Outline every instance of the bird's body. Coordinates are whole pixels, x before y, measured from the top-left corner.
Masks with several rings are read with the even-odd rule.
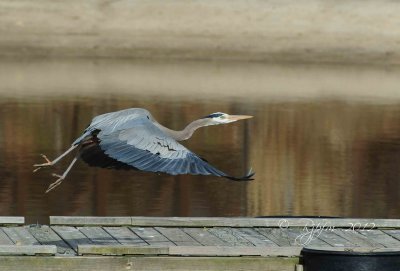
[[[119,169],[132,169],[144,171],[167,173],[173,175],[181,174],[208,175],[213,175],[239,181],[252,179],[253,173],[238,178],[230,176],[217,169],[178,142],[190,138],[194,131],[200,127],[232,122],[241,119],[250,118],[250,116],[230,116],[224,113],[214,113],[191,123],[182,131],[171,130],[158,123],[147,110],[139,108],[133,108],[104,114],[94,117],[92,122],[84,131],[82,135],[73,142],[69,150],[53,161],[50,161],[44,156],[48,163],[34,165],[39,168],[52,165],[74,149],[78,148],[78,153],[66,171],[62,176],[54,175],[60,178],[48,188],[48,192],[60,184],[79,157],[90,166]]]

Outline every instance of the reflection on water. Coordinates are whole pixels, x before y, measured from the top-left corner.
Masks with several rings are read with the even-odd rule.
[[[24,215],[29,222],[45,222],[48,215],[95,215],[212,216],[309,215],[397,218],[400,214],[400,169],[400,72],[396,70],[366,70],[356,67],[334,67],[270,66],[262,64],[214,63],[173,63],[66,61],[27,61],[11,62],[1,61],[0,66],[0,215]],[[251,166],[256,172],[256,180],[249,184],[232,182],[220,178],[203,176],[172,176],[130,171],[119,171],[90,168],[82,162],[77,164],[63,184],[51,193],[44,194],[48,184],[55,180],[49,175],[53,172],[61,173],[71,161],[69,157],[53,169],[32,173],[32,164],[42,161],[38,154],[44,153],[53,158],[63,152],[88,124],[94,115],[131,107],[147,108],[159,122],[173,129],[180,129],[194,119],[216,111],[255,115],[254,119],[233,124],[202,128],[184,144],[219,168],[231,174],[241,175]]]

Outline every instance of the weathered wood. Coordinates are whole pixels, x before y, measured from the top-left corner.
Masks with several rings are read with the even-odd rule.
[[[0,216],[0,225],[17,224],[24,224],[25,222],[25,221],[24,217],[14,216]]]
[[[276,244],[265,236],[256,231],[255,229],[251,228],[234,228],[233,230],[239,235],[243,237],[249,241],[255,246],[266,246],[270,247],[279,246]]]
[[[120,226],[124,225],[128,226],[131,225],[131,217],[89,217],[81,216],[83,217],[77,216],[79,217],[69,216],[50,216],[50,225],[65,225],[76,226],[99,225]]]
[[[274,256],[299,257],[302,247],[248,247],[210,246],[182,246],[160,247],[151,246],[141,247],[126,245],[79,245],[78,250],[79,254],[84,255],[160,255],[183,256],[213,256],[217,257],[238,256]]]
[[[256,228],[255,230],[267,238],[280,246],[297,246],[301,247],[308,246],[330,246],[330,244],[322,239],[317,238],[321,232],[317,231],[318,232],[313,232],[307,229],[296,227],[294,228],[284,228],[280,229],[272,228]]]
[[[222,226],[231,227],[238,227],[243,226],[247,227],[256,226],[264,226],[264,222],[258,219],[254,218],[231,218],[209,217],[132,217],[132,225],[139,226],[161,226],[166,227],[170,226],[185,227],[224,227]]]
[[[340,236],[354,244],[355,246],[364,247],[372,247],[377,248],[382,247],[384,246],[379,243],[374,241],[375,240],[370,240],[365,236],[362,235],[351,229],[347,230],[336,230],[335,233]]]
[[[149,244],[153,246],[174,246],[175,244],[169,240],[159,232],[153,228],[151,227],[143,227],[145,228],[139,227],[130,227],[131,230],[137,235]]]
[[[45,225],[36,226],[32,225],[34,226],[29,226],[27,229],[35,238],[37,240],[43,245],[55,245],[57,248],[57,252],[58,254],[67,255],[74,255],[75,253],[73,249],[53,231],[49,226]]]
[[[102,228],[100,227],[95,226],[91,226],[89,227],[78,227],[78,230],[91,240],[93,244],[102,245],[110,244],[111,245],[115,245],[119,244],[117,240],[116,240]]]
[[[263,270],[268,271],[293,271],[295,264],[299,263],[299,257],[228,257],[177,257],[169,256],[165,257],[159,256],[155,257],[131,256],[119,257],[121,256],[92,256],[70,257],[34,257],[30,256],[20,257],[7,257],[5,256],[1,258],[1,267],[2,271],[19,271],[23,270],[36,271],[47,271],[67,269],[69,271],[84,271],[95,270],[99,271],[120,270],[175,271],[200,270],[206,270],[255,271]]]
[[[354,244],[352,243],[348,240],[336,234],[337,231],[340,231],[340,229],[337,229],[333,231],[321,231],[321,232],[318,237],[318,239],[322,240],[328,244],[335,247],[346,247],[357,246],[357,244]]]
[[[256,231],[263,235],[267,238],[275,243],[280,246],[290,246],[291,242],[290,243],[290,238],[287,233],[278,228],[256,228]]]
[[[13,245],[14,243],[2,229],[0,227],[0,245]]]
[[[384,232],[389,235],[398,240],[400,240],[400,230],[396,230],[390,229],[392,230],[382,230],[382,232]]]
[[[360,231],[356,231],[369,239],[367,240],[371,240],[384,246],[385,247],[395,247],[400,248],[400,241],[385,233],[379,230],[358,230]]]
[[[107,258],[107,264],[99,266],[97,262],[90,266],[84,264],[76,267],[76,270],[110,270],[111,260],[118,262],[121,258],[127,261],[122,269],[140,269],[141,265],[136,265],[132,262],[144,258],[161,259],[156,260],[157,264],[150,262],[150,270],[156,266],[164,270],[169,270],[167,265],[171,258],[181,258],[187,261],[200,258],[205,260],[214,259],[223,259],[224,265],[219,266],[211,264],[215,261],[210,260],[210,265],[204,263],[188,267],[177,266],[177,260],[172,266],[177,270],[198,269],[203,270],[214,269],[224,269],[235,270],[236,266],[228,267],[237,259],[243,260],[252,259],[269,259],[279,257],[280,262],[285,264],[281,266],[258,265],[257,270],[286,270],[287,257],[292,257],[296,260],[291,262],[290,270],[294,270],[300,254],[301,249],[305,246],[312,249],[335,251],[372,252],[379,252],[394,251],[400,249],[400,230],[375,228],[368,230],[355,230],[351,227],[347,228],[328,226],[330,220],[326,220],[323,225],[312,225],[315,221],[303,227],[282,224],[272,227],[243,227],[244,223],[237,227],[213,227],[209,228],[189,226],[183,228],[176,226],[137,227],[131,226],[99,226],[93,222],[90,226],[34,226],[4,227],[0,228],[0,243],[19,244],[6,247],[3,255],[31,255],[52,254],[57,253],[60,257],[66,254],[75,255],[67,258],[76,260],[93,258],[100,259]],[[33,251],[33,248],[13,252],[10,247],[23,247],[25,244],[58,245],[51,250]],[[72,271],[71,262],[58,261],[59,266],[68,265],[68,269]],[[242,270],[251,270],[252,266],[242,266]],[[3,271],[3,260],[5,256],[1,256],[1,266]],[[224,224],[231,219],[222,219]],[[128,255],[141,255],[136,258]],[[55,259],[62,259],[56,255]],[[99,258],[95,255],[105,256]],[[116,255],[121,257],[112,257]]]
[[[57,253],[57,249],[56,246],[52,245],[0,245],[0,255],[35,255],[39,254],[44,255],[53,255]]]
[[[327,247],[331,246],[326,242],[320,239],[318,239],[319,234],[323,233],[321,232],[323,231],[311,231],[310,229],[306,228],[289,228],[285,229],[281,229],[282,233],[288,236],[288,239],[290,243],[290,245],[295,246],[329,246]]]
[[[297,257],[301,254],[302,247],[250,247],[210,246],[182,246],[160,247],[149,246],[145,247],[141,247],[126,245],[121,246],[109,245],[79,245],[78,247],[80,254],[84,254],[119,255],[157,255],[186,256],[213,256],[217,257],[238,256],[260,256],[267,257],[272,256],[293,257]],[[312,246],[308,248],[324,251],[341,252],[357,252],[361,253],[376,252],[387,252],[398,251],[398,249],[390,248],[353,247],[314,247]]]
[[[370,225],[367,227],[380,228],[400,228],[400,219],[375,219],[343,218],[257,218],[237,217],[233,218],[215,217],[76,217],[70,216],[66,217],[60,216],[50,216],[50,225],[74,225],[78,226],[93,225],[111,225],[109,226],[130,225],[140,227],[154,227],[158,226],[163,227],[173,226],[182,227],[274,227],[278,228],[283,224],[289,227],[311,227],[313,226],[343,228],[354,228],[355,223],[362,225]]]
[[[26,227],[19,227],[15,226],[17,227],[3,227],[2,229],[13,242],[18,245],[40,245],[39,241],[35,239],[33,235],[28,231]]]
[[[78,253],[81,255],[139,255],[169,255],[169,247],[160,247],[146,246],[142,247],[127,245],[78,245]]]
[[[65,226],[51,226],[52,229],[76,252],[78,252],[78,245],[81,244],[92,244],[92,241],[89,239],[75,227]]]
[[[225,242],[227,245],[232,246],[254,246],[251,242],[241,236],[232,229],[230,228],[211,228],[207,230],[209,231],[209,232]]]
[[[130,230],[126,227],[104,227],[105,232],[106,231],[117,240],[120,244],[127,245],[145,246],[149,244],[147,243],[132,231]]]
[[[169,247],[169,255],[192,256],[213,256],[217,257],[238,256],[261,256],[265,257],[272,256],[299,257],[302,247],[255,247],[253,246],[249,247],[239,246],[235,247],[227,246],[195,246],[193,247],[189,246],[185,247],[177,246],[175,247]]]
[[[319,226],[323,227],[352,228],[354,227],[355,222],[365,225],[374,225],[375,228],[387,227],[400,228],[400,219],[365,219],[337,218],[333,219],[327,218],[244,218],[231,218],[209,217],[132,217],[132,225],[139,226],[170,226],[193,227],[275,227],[280,227],[282,223],[290,227]]]
[[[171,228],[159,227],[155,227],[155,229],[161,233],[163,235],[169,240],[176,244],[178,246],[201,246],[201,244],[194,239],[179,228]]]
[[[183,231],[190,235],[191,237],[204,246],[225,246],[226,244],[225,242],[209,232],[208,232],[207,228],[183,228]]]

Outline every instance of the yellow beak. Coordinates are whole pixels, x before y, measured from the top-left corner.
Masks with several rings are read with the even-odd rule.
[[[254,116],[244,115],[230,115],[226,117],[228,118],[228,119],[232,121],[234,121],[246,119],[252,118]]]

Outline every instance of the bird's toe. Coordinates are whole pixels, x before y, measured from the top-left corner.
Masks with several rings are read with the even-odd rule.
[[[54,173],[51,175],[54,177],[56,177],[60,179],[64,179],[65,178],[61,175]]]

